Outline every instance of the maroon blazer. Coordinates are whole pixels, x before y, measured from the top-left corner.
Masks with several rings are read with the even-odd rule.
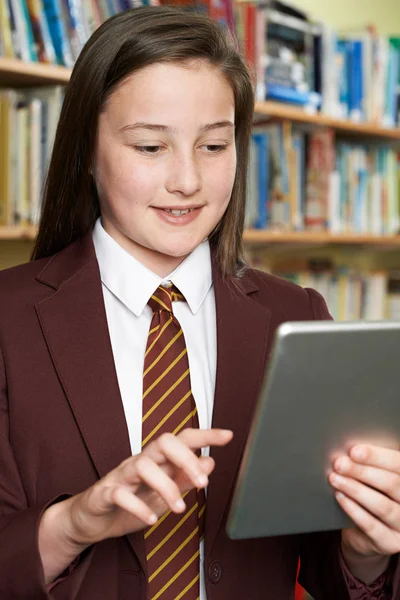
[[[128,433],[110,343],[98,266],[90,233],[52,257],[0,272],[0,599],[5,600],[146,600],[146,569],[142,533],[102,542],[86,550],[68,575],[48,593],[45,587],[37,543],[38,521],[44,508],[61,496],[81,492],[130,455]],[[205,571],[208,600],[292,600],[299,556],[302,564],[302,581],[316,600],[344,600],[355,597],[348,593],[339,562],[339,532],[233,542],[226,536],[225,529],[230,500],[275,328],[283,321],[330,318],[324,300],[315,291],[303,289],[275,277],[249,269],[240,281],[224,280],[214,267],[218,352],[213,426],[233,429],[235,439],[226,447],[211,450],[217,464],[208,489],[205,543]],[[392,598],[399,597],[400,590],[397,581]]]

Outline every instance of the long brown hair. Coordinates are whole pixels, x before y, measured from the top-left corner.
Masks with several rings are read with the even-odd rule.
[[[89,231],[100,214],[99,202],[90,170],[95,147],[99,114],[116,86],[134,72],[151,64],[161,62],[184,63],[192,59],[201,58],[218,68],[233,89],[235,104],[235,123],[237,155],[237,168],[231,200],[223,217],[209,238],[223,274],[230,275],[235,274],[242,258],[242,237],[244,222],[248,149],[254,102],[253,88],[250,75],[232,37],[225,28],[204,14],[175,7],[162,6],[135,8],[112,17],[96,30],[83,49],[75,65],[66,93],[58,125],[44,191],[42,211],[38,235],[32,257],[36,259],[52,255]]]

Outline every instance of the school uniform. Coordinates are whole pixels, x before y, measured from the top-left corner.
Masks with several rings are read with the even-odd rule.
[[[41,259],[0,273],[0,597],[5,599],[106,600],[146,600],[146,563],[142,531],[99,543],[87,549],[53,585],[46,588],[37,543],[38,522],[44,509],[52,503],[84,490],[141,448],[141,394],[143,359],[151,313],[146,301],[163,280],[143,267],[107,235],[99,220],[90,232],[51,258]],[[301,288],[273,276],[248,268],[240,278],[222,278],[207,241],[203,243],[166,279],[174,283],[186,298],[186,303],[174,303],[174,311],[182,327],[187,345],[192,390],[197,406],[200,426],[232,429],[235,437],[226,447],[210,449],[216,463],[207,491],[207,507],[204,543],[201,547],[201,600],[292,600],[299,556],[302,564],[301,580],[316,600],[399,598],[400,588],[398,573],[386,574],[369,587],[352,578],[340,556],[340,532],[238,541],[228,539],[225,530],[231,497],[276,326],[285,321],[330,318],[325,302],[317,292]]]

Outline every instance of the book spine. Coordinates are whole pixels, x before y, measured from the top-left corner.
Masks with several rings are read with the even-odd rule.
[[[30,204],[28,208],[29,222],[33,224],[37,224],[39,220],[39,205],[41,190],[41,157],[40,148],[41,126],[41,100],[33,98],[29,105],[29,118],[30,136],[29,159],[29,188]]]
[[[98,0],[98,6],[101,14],[102,20],[103,23],[105,21],[111,16],[108,10],[108,7],[107,0]],[[129,8],[133,8],[132,4]]]
[[[2,125],[0,129],[0,171],[1,175],[0,180],[0,226],[5,226],[9,225],[8,218],[9,188],[9,176],[10,176],[8,167],[9,157],[9,108],[7,104],[6,94],[0,93],[0,121]]]
[[[51,37],[55,51],[57,62],[62,65],[72,68],[74,62],[69,42],[66,31],[65,24],[62,17],[62,12],[60,0],[43,0],[43,3],[46,16]]]
[[[254,138],[254,134],[252,134],[250,138],[249,151],[249,163],[247,175],[246,196],[245,228],[253,228],[258,216],[259,197],[258,174],[258,154],[257,145]]]
[[[263,102],[266,98],[266,92],[265,71],[267,58],[266,47],[267,14],[267,12],[263,7],[257,6],[255,37],[255,50],[256,54],[255,59],[256,89],[255,96],[256,94],[256,101]]]
[[[82,15],[81,4],[79,0],[64,0],[65,13],[68,17],[70,34],[70,44],[74,61],[77,59],[89,36],[89,32],[85,28]]]
[[[351,63],[351,95],[350,118],[355,121],[358,122],[362,121],[364,117],[362,108],[363,100],[362,71],[362,61],[363,43],[359,40],[354,40],[352,44]]]
[[[14,58],[15,54],[13,45],[10,20],[9,6],[7,1],[2,1],[4,2],[0,2],[0,36],[2,40],[3,44],[3,48],[4,56],[8,58]]]
[[[14,27],[13,36],[13,41],[19,49],[20,55],[18,57],[27,62],[31,61],[31,57],[25,24],[21,5],[18,0],[10,0],[10,5],[9,3],[12,26]]]
[[[311,134],[308,153],[307,170],[306,203],[304,220],[306,229],[321,230],[326,230],[328,227],[328,214],[329,178],[335,167],[335,158],[334,135],[333,130],[327,129],[322,130]]]
[[[259,201],[258,212],[258,216],[256,221],[254,227],[258,229],[262,229],[266,228],[268,221],[269,178],[269,141],[268,134],[264,133],[254,135],[254,140],[257,146],[258,160],[258,195]]]
[[[35,40],[33,33],[30,17],[26,0],[20,0],[21,4],[20,3],[21,8],[23,24],[29,52],[30,60],[34,62],[38,62],[38,57]]]

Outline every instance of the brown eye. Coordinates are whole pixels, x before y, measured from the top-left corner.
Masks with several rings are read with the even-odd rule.
[[[135,150],[139,152],[139,153],[153,155],[157,154],[160,150],[162,146],[156,146],[152,145],[154,146],[135,146]]]
[[[204,146],[210,154],[211,153],[218,153],[226,149],[227,146],[225,145],[218,145],[212,144],[214,145],[208,145]]]

